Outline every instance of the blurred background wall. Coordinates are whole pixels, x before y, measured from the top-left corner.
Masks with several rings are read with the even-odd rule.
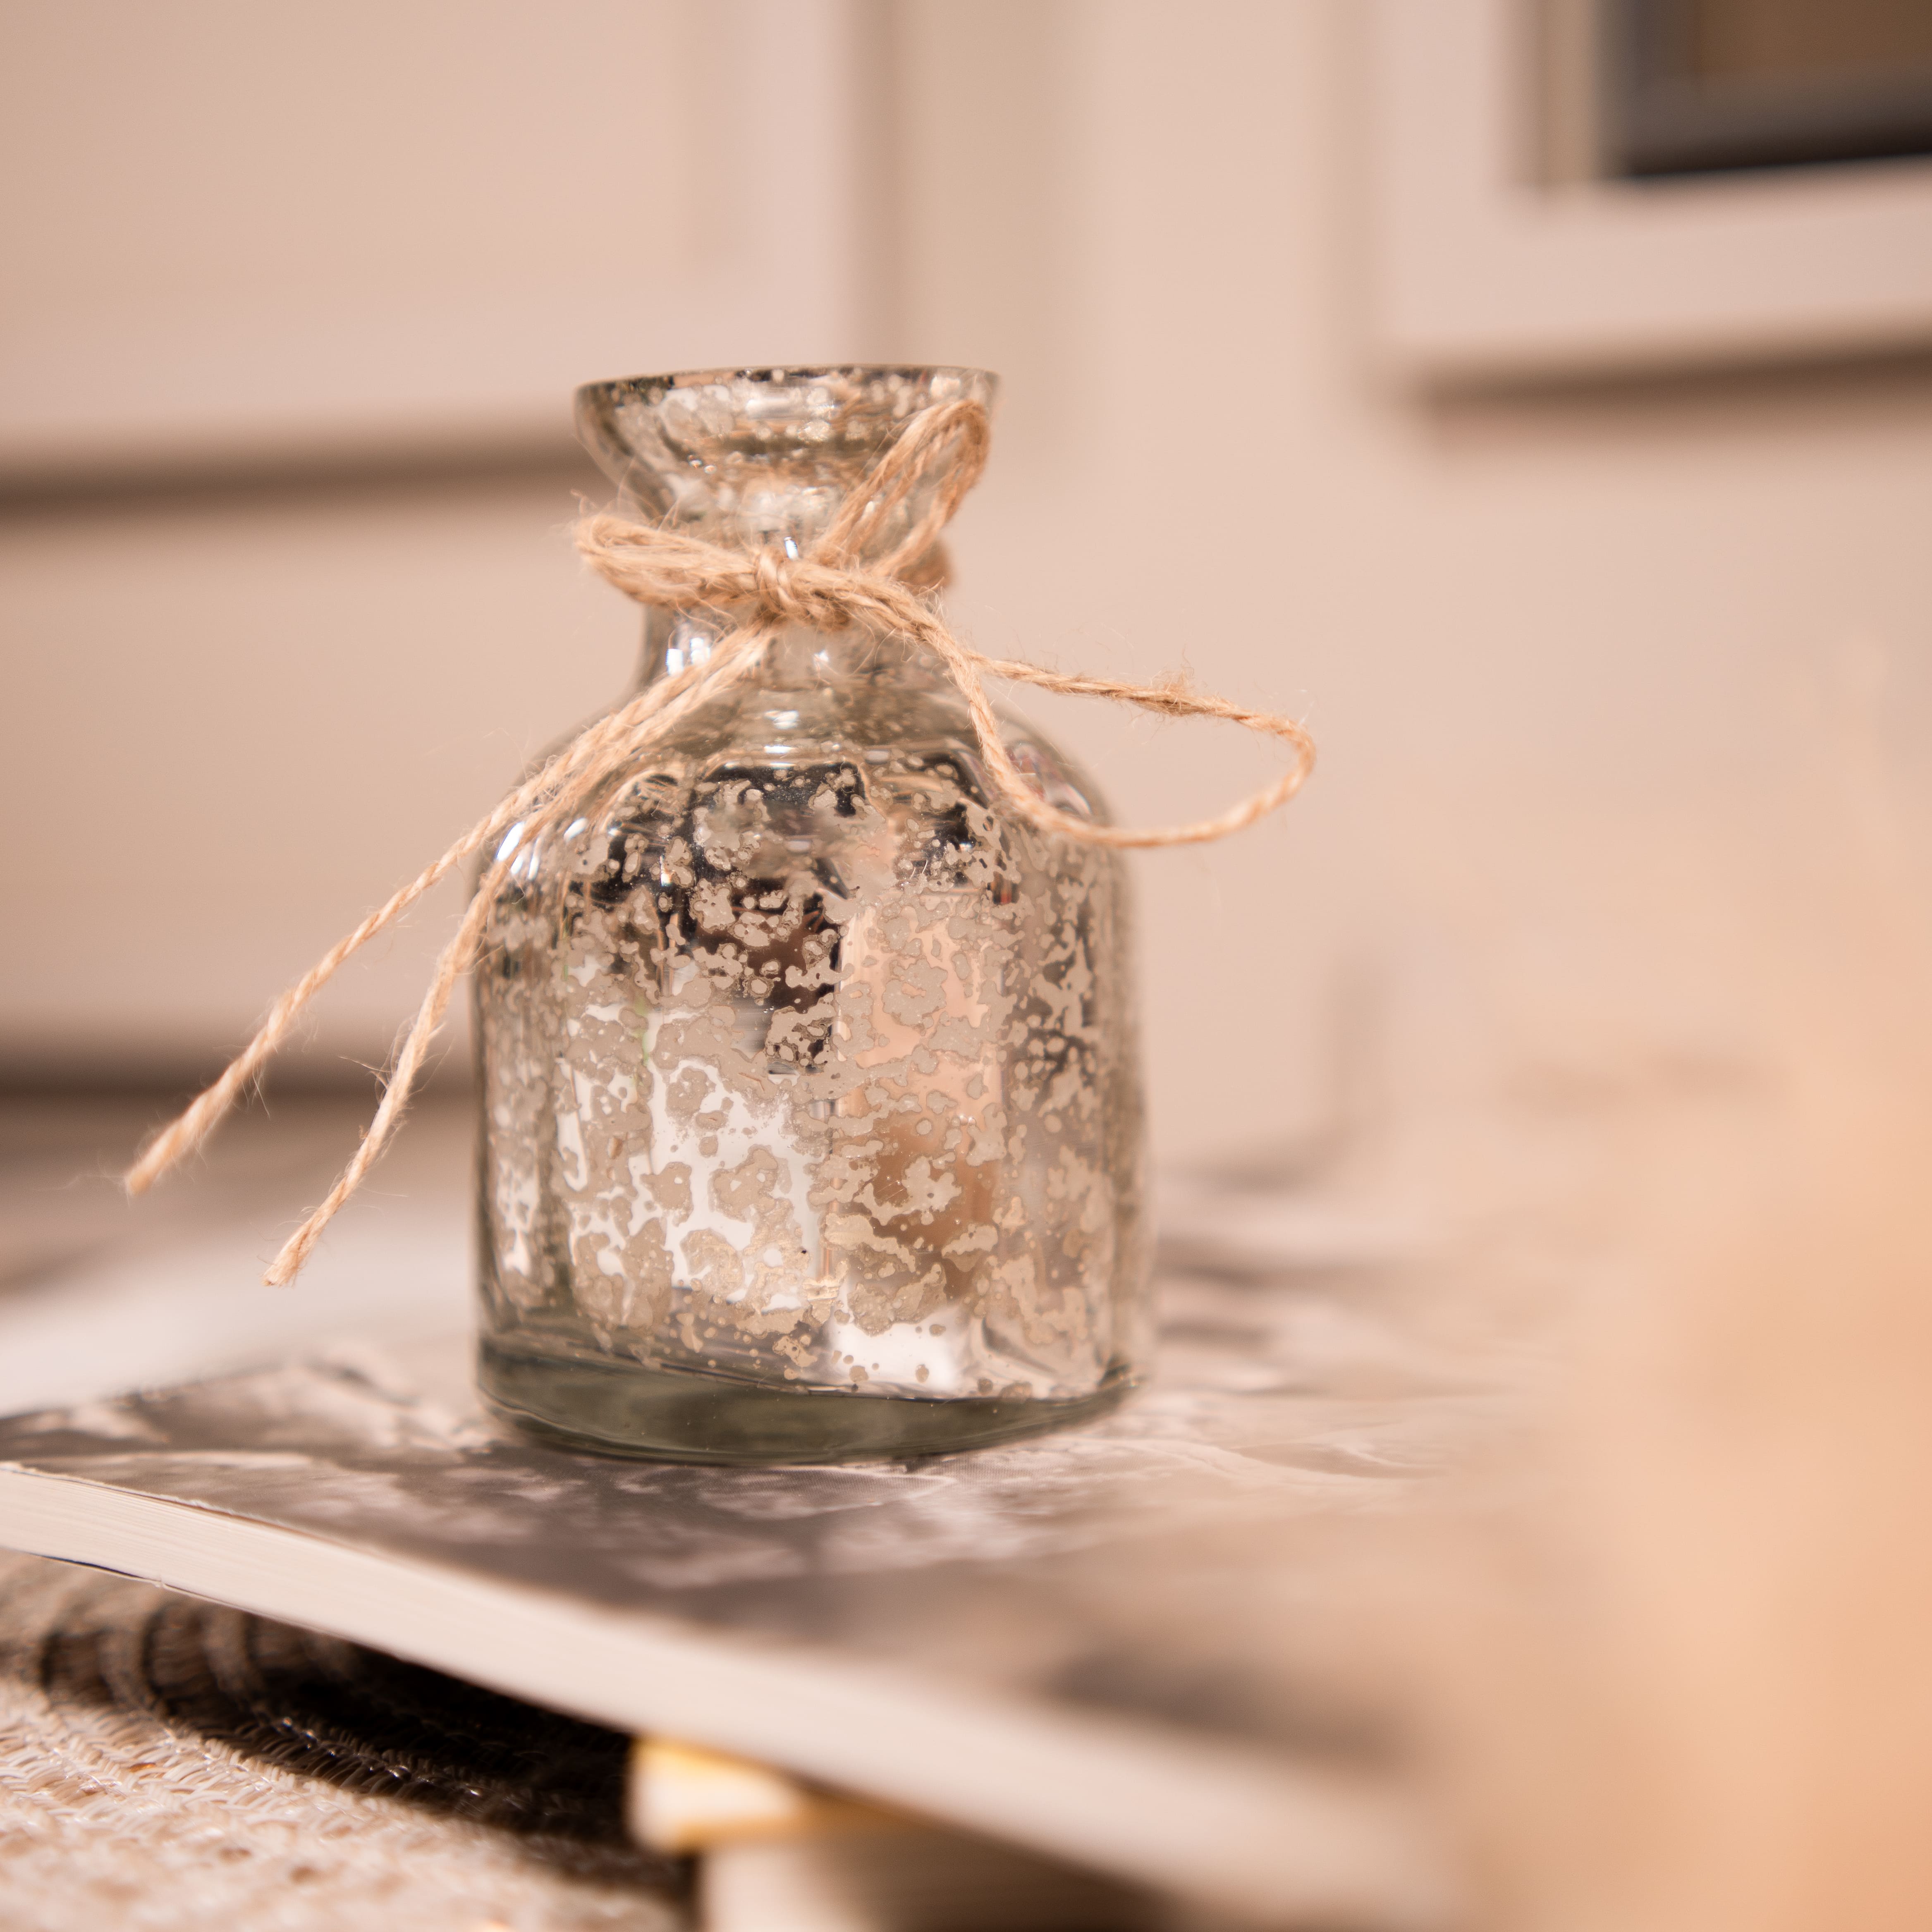
[[[0,761],[10,861],[0,954],[0,1074],[13,1081],[185,1081],[232,1048],[283,982],[489,804],[532,752],[616,693],[631,671],[636,614],[578,569],[567,539],[574,490],[596,490],[567,427],[572,382],[665,367],[838,358],[970,362],[1005,376],[993,467],[956,526],[955,616],[988,650],[1147,676],[1184,665],[1211,689],[1307,716],[1323,761],[1303,800],[1223,846],[1137,859],[1156,1140],[1171,1157],[1316,1141],[1468,1048],[1474,1007],[1438,986],[1471,943],[1653,986],[1619,939],[1620,879],[1696,845],[1778,878],[1749,836],[1786,785],[1785,693],[1847,653],[1885,656],[1909,731],[1932,652],[1932,364],[1917,356],[1439,390],[1395,374],[1376,355],[1369,313],[1372,147],[1363,6],[1348,0],[762,0],[548,9],[412,0],[303,13],[197,0],[164,10],[80,0],[7,10],[4,436],[0,436]],[[1132,820],[1194,815],[1257,780],[1266,755],[1207,728],[1143,727],[1067,704],[1048,719]],[[383,1059],[455,903],[446,898],[326,997],[302,1070],[314,1079]],[[1724,1013],[1718,952],[1653,976],[1658,1029]]]

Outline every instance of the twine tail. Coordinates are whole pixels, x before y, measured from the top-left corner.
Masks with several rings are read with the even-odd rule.
[[[285,1042],[301,1013],[346,962],[477,852],[501,838],[513,824],[533,814],[567,810],[603,778],[614,758],[640,748],[671,724],[705,691],[734,682],[754,662],[768,632],[754,624],[722,640],[708,665],[694,666],[650,689],[574,740],[439,857],[364,919],[278,998],[254,1037],[218,1078],[152,1140],[122,1178],[128,1195],[138,1196],[203,1145]]]
[[[130,1196],[142,1194],[170,1169],[205,1144],[243,1093],[280,1048],[301,1013],[350,957],[389,926],[491,838],[500,835],[512,818],[526,788],[513,795],[356,927],[279,998],[250,1042],[214,1082],[153,1138],[123,1177],[123,1186]]]
[[[376,1112],[355,1154],[322,1202],[279,1251],[262,1276],[266,1286],[284,1286],[298,1273],[334,1214],[355,1192],[400,1124],[431,1041],[442,1022],[457,982],[472,962],[508,862],[500,860],[486,873],[453,940],[440,956],[434,977],[401,1047]]]
[[[170,1124],[154,1137],[122,1178],[124,1190],[131,1197],[142,1194],[165,1172],[206,1141],[274,1053],[307,998],[299,987],[290,988],[278,1000],[267,1021],[240,1055]]]
[[[324,1199],[280,1250],[262,1277],[267,1286],[285,1286],[299,1273],[333,1216],[353,1195],[399,1126],[434,1035],[442,1022],[457,982],[476,962],[496,898],[515,855],[507,852],[485,869],[454,938],[439,957],[434,977],[397,1056],[383,1097],[358,1148]],[[769,626],[754,622],[722,639],[708,665],[686,672],[680,681],[656,687],[586,734],[513,797],[513,802],[562,766],[575,769],[536,813],[527,836],[532,838],[546,826],[569,818],[614,769],[670,729],[694,704],[742,676],[755,664],[770,635]],[[585,755],[584,740],[598,737],[597,755]]]
[[[1147,686],[1090,676],[1062,674],[1020,662],[992,659],[960,643],[934,611],[902,585],[867,578],[854,580],[849,595],[856,613],[880,626],[907,633],[938,657],[964,700],[994,789],[1016,814],[1042,831],[1082,844],[1119,850],[1157,848],[1214,841],[1239,830],[1288,802],[1312,772],[1316,753],[1312,739],[1299,721],[1246,707],[1172,682]],[[1286,742],[1295,754],[1292,764],[1279,777],[1213,818],[1144,829],[1114,826],[1064,812],[1049,804],[1028,782],[1010,757],[982,680],[987,675],[1021,682],[1065,694],[1105,697],[1170,718],[1199,716],[1219,719]]]
[[[265,1022],[241,1054],[178,1117],[156,1136],[123,1177],[123,1186],[131,1197],[144,1192],[166,1172],[202,1145],[284,1042],[302,1012],[350,956],[387,927],[470,854],[490,826],[488,820],[456,844],[366,918],[278,999]]]
[[[962,683],[983,751],[994,765],[1010,801],[1043,827],[1073,839],[1119,849],[1152,849],[1217,841],[1247,826],[1289,802],[1312,775],[1317,755],[1314,740],[1299,719],[1244,706],[1176,682],[1141,685],[1085,675],[1066,675],[1018,661],[990,659],[958,644],[947,633],[941,652],[951,668],[952,652],[963,662],[953,674]],[[1129,704],[1167,718],[1198,717],[1220,720],[1287,744],[1294,755],[1290,765],[1275,778],[1215,817],[1166,826],[1126,828],[1095,824],[1054,810],[1027,785],[997,734],[997,722],[978,680],[982,674],[1070,695],[1100,697]]]

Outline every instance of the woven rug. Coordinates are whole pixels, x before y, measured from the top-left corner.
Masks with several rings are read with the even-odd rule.
[[[196,1932],[223,1925],[263,1932],[394,1926],[421,1932],[666,1932],[682,1923],[682,1873],[627,1844],[621,1822],[626,1738],[358,1648],[131,1581],[35,1558],[0,1554],[0,1924],[9,1932]]]

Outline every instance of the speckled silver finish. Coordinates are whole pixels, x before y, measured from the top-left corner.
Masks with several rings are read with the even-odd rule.
[[[699,1460],[836,1460],[989,1442],[1093,1412],[1129,1385],[1143,1353],[1141,1112],[1122,875],[1116,855],[1046,837],[993,809],[967,712],[938,664],[903,638],[792,628],[772,646],[757,678],[714,698],[564,831],[518,844],[477,980],[484,1104],[482,1207],[484,1389],[508,1412],[580,1442]],[[954,396],[990,398],[992,379],[967,370],[716,372],[595,386],[579,397],[586,439],[640,510],[721,541],[804,550],[914,412]],[[701,662],[730,620],[703,611],[650,615],[644,678]],[[1100,810],[1090,784],[1038,735],[1013,722],[1008,745],[1052,803],[1082,814]]]

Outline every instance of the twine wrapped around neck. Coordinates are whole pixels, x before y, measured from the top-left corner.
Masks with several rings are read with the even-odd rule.
[[[285,1040],[302,1010],[350,957],[479,851],[494,853],[398,1052],[379,1106],[357,1151],[325,1199],[281,1249],[265,1274],[268,1286],[285,1285],[298,1272],[331,1218],[352,1194],[395,1130],[456,985],[478,953],[490,910],[514,854],[500,848],[513,826],[524,827],[520,847],[547,828],[568,823],[592,794],[668,736],[690,712],[744,679],[788,625],[834,632],[856,625],[911,639],[938,658],[966,702],[993,793],[1009,812],[1043,832],[1090,845],[1126,848],[1171,846],[1220,839],[1277,808],[1296,794],[1313,767],[1314,746],[1299,722],[1170,683],[1151,686],[1049,671],[1024,662],[990,658],[960,643],[913,581],[984,466],[990,436],[986,411],[977,401],[936,405],[916,416],[811,550],[801,557],[725,547],[607,513],[585,516],[575,533],[580,552],[605,580],[642,604],[677,610],[710,608],[737,614],[737,622],[702,662],[652,682],[626,704],[586,728],[426,868],[370,914],[279,998],[254,1038],[215,1082],[152,1141],[124,1179],[136,1195],[200,1148]],[[1267,785],[1216,818],[1142,830],[1099,824],[1054,808],[1031,787],[1009,755],[982,682],[987,676],[1124,702],[1165,716],[1218,718],[1283,741],[1294,754],[1288,768]],[[916,489],[944,464],[933,500],[896,544],[868,566],[859,561]]]

